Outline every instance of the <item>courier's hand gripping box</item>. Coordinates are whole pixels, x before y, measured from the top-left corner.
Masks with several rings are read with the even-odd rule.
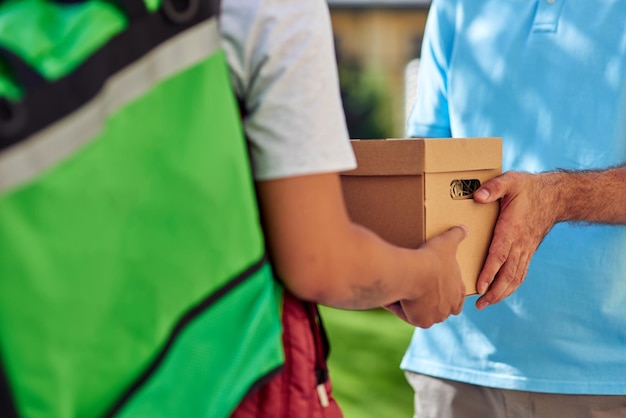
[[[475,283],[485,260],[499,210],[499,203],[479,204],[473,201],[472,193],[483,182],[500,174],[502,169],[502,142],[500,138],[413,138],[409,139],[351,140],[358,166],[355,170],[342,173],[341,177],[344,196],[349,214],[354,222],[364,225],[391,243],[408,248],[416,248],[427,239],[457,224],[464,224],[470,229],[469,236],[460,244],[457,254],[468,296],[476,293]]]

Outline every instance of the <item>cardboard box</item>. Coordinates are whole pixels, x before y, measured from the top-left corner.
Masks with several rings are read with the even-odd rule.
[[[500,138],[414,138],[410,139],[351,140],[359,168],[341,174],[343,191],[348,211],[353,221],[369,228],[391,243],[408,248],[416,248],[427,239],[457,224],[467,225],[471,234],[460,244],[457,255],[468,295],[476,293],[475,283],[485,260],[499,210],[499,203],[477,204],[471,197],[472,188],[501,173],[502,143]]]

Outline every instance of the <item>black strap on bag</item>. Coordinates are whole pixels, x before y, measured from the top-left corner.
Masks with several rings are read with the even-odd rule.
[[[26,106],[21,102],[12,101],[4,97],[0,97],[0,141],[4,138],[12,138],[25,128],[28,119]],[[0,46],[0,57],[11,71],[11,75],[18,85],[27,91],[38,87],[46,83],[45,79],[18,56],[2,46]]]
[[[17,410],[8,381],[2,362],[0,362],[0,417],[5,418],[19,418]]]
[[[304,301],[302,302],[307,313],[313,337],[313,341],[315,346],[315,367],[316,383],[319,397],[323,407],[328,406],[328,401],[324,385],[329,379],[329,373],[327,364],[327,360],[330,353],[330,344],[327,335],[317,304],[310,302]]]

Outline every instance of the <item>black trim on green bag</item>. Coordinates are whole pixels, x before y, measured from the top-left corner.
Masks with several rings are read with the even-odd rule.
[[[21,85],[24,89],[29,90],[40,87],[47,82],[38,72],[33,69],[18,56],[0,44],[0,55],[7,63],[11,69],[12,73],[19,85]]]
[[[7,136],[12,136],[19,132],[23,129],[26,122],[26,112],[22,103],[10,101],[4,97],[0,97],[0,138]]]
[[[132,397],[150,378],[164,360],[177,337],[193,319],[197,317],[239,285],[244,282],[258,271],[269,262],[267,255],[263,255],[263,257],[254,263],[232,280],[195,306],[188,310],[176,324],[172,330],[167,340],[153,361],[141,375],[125,392],[105,416],[108,417],[114,417]],[[261,377],[257,382],[263,382],[270,376],[266,375]],[[283,367],[281,366],[268,374],[272,375],[278,372]]]
[[[128,29],[111,39],[109,43],[96,52],[72,73],[58,80],[41,85],[32,76],[33,70],[15,55],[1,50],[0,54],[9,64],[19,82],[24,80],[25,96],[19,103],[6,100],[5,107],[11,110],[18,109],[20,117],[27,119],[19,124],[10,118],[0,118],[0,151],[18,143],[44,128],[70,114],[95,97],[110,77],[149,52],[165,41],[198,24],[217,16],[219,9],[217,2],[203,2],[197,2],[197,13],[193,18],[183,23],[174,22],[164,11],[143,16],[134,20]]]
[[[285,367],[283,363],[282,365],[278,366],[264,375],[260,377],[251,385],[246,393],[242,398],[242,402],[244,400],[253,393],[260,389],[281,373],[284,371]]]
[[[4,418],[19,418],[16,407],[6,375],[3,364],[4,363],[0,362],[0,415]]]

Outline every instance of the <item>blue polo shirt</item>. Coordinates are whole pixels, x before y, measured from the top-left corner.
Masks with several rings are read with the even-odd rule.
[[[418,78],[417,98],[406,128],[411,137],[468,137],[497,136],[503,138],[503,170],[540,172],[559,168],[577,170],[605,168],[626,163],[626,0],[435,0],[432,4],[427,25]],[[400,366],[404,369],[448,379],[492,387],[554,393],[583,394],[626,394],[626,226],[618,226],[559,223],[551,230],[532,259],[526,280],[512,296],[479,312],[474,307],[475,297],[468,298],[462,313],[426,330],[417,329]],[[606,193],[626,193],[626,185],[620,190],[606,190]]]

